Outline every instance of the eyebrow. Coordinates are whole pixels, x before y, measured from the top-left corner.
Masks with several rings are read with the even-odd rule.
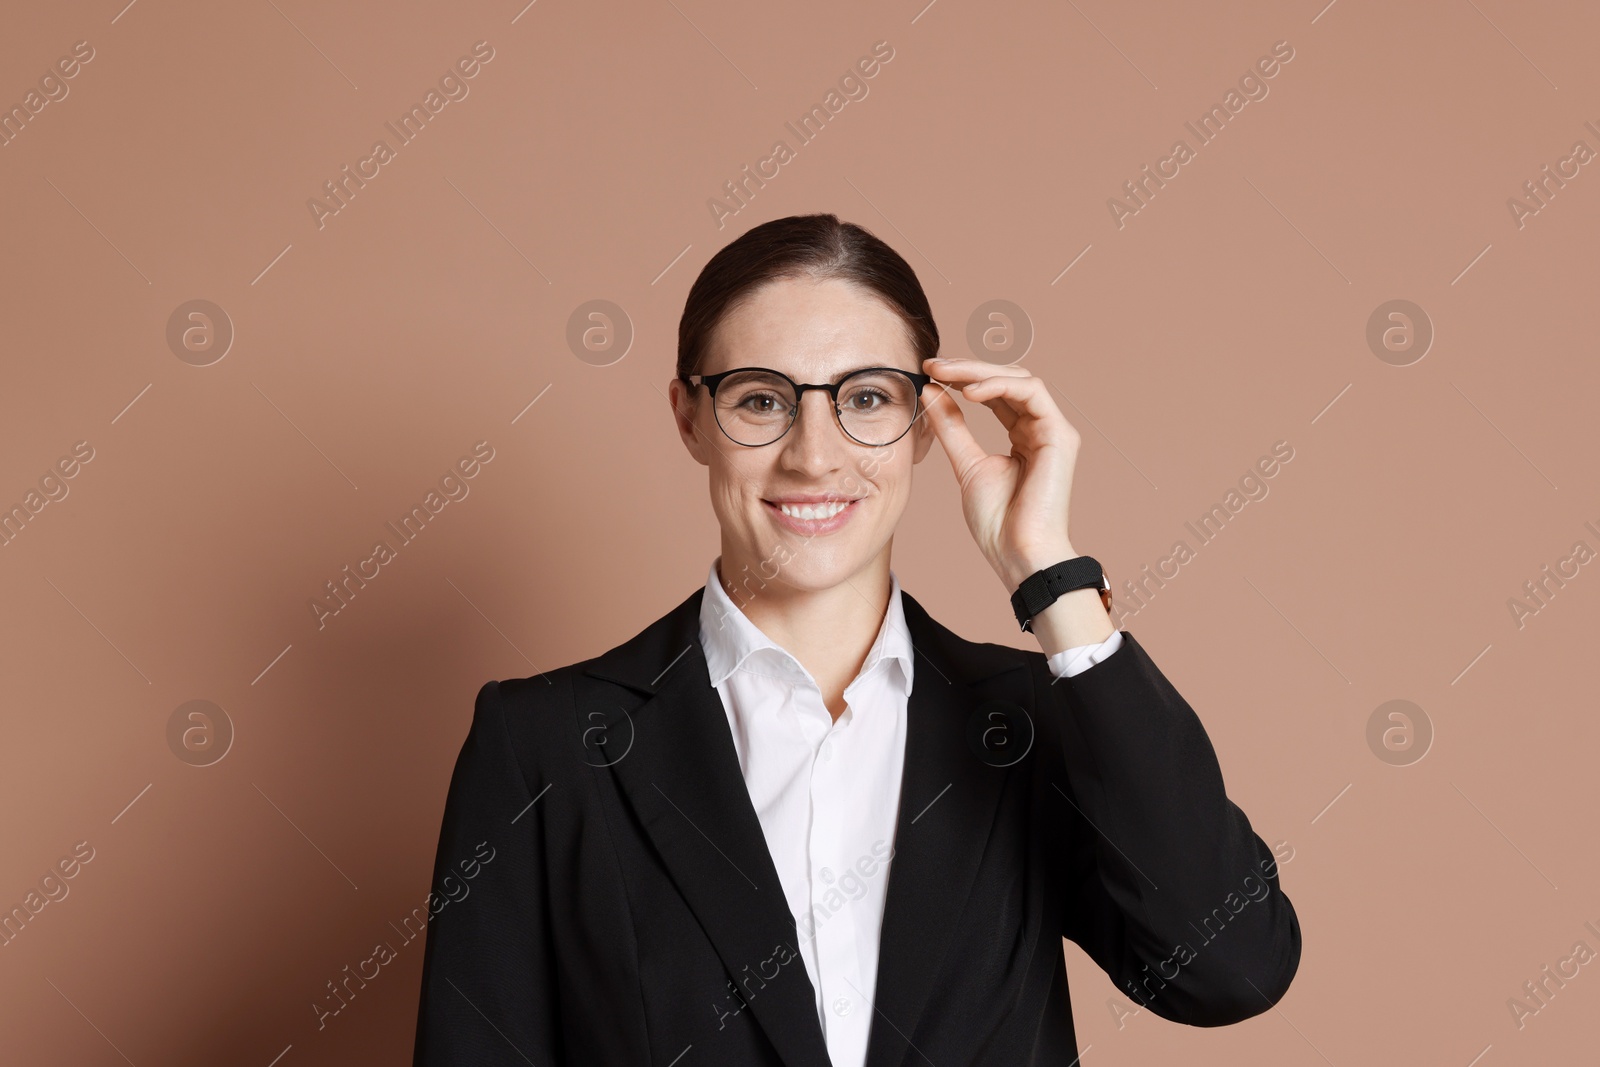
[[[872,369],[882,369],[899,370],[905,373],[914,373],[883,363],[868,363],[847,370],[828,380],[827,384],[836,384],[845,378],[860,371]],[[769,367],[761,369],[777,370]],[[794,375],[788,375],[792,380]]]

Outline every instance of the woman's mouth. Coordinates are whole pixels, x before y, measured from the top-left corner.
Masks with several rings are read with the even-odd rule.
[[[779,524],[797,533],[812,536],[831,533],[843,527],[853,515],[859,500],[844,500],[813,502],[777,502],[762,500]]]

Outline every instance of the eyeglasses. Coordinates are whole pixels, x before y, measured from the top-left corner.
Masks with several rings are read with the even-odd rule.
[[[704,384],[712,397],[714,417],[723,433],[737,444],[755,448],[776,442],[792,427],[799,410],[799,400],[808,389],[828,391],[840,429],[854,441],[872,447],[884,447],[900,439],[911,427],[917,413],[921,391],[933,377],[886,367],[866,368],[849,373],[835,383],[809,384],[797,383],[779,371],[746,367],[709,375],[684,375],[679,378],[693,386]]]

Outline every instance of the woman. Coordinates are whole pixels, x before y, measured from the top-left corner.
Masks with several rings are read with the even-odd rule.
[[[1169,1020],[1210,1027],[1248,1018],[1278,1002],[1299,966],[1300,929],[1268,848],[1228,797],[1204,727],[1132,635],[1111,625],[1105,578],[1068,540],[1068,501],[1079,438],[1040,380],[1019,367],[937,358],[939,338],[925,295],[907,262],[872,234],[827,214],[759,225],[714,255],[688,293],[669,398],[684,447],[706,469],[722,540],[705,585],[621,647],[543,676],[484,684],[448,793],[434,876],[443,896],[428,927],[415,1064],[882,1066],[906,1064],[1072,1064],[1077,1052],[1060,938],[1077,941],[1130,1000]],[[968,642],[933,620],[890,571],[892,537],[910,495],[912,471],[936,437],[954,466],[968,528],[1040,651]],[[949,390],[989,407],[1010,433],[1011,455],[989,455],[977,444]]]

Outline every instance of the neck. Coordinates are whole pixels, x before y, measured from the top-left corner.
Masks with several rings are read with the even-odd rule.
[[[838,584],[824,589],[804,589],[785,582],[781,567],[773,577],[774,564],[763,568],[740,561],[737,556],[725,550],[716,567],[724,590],[759,631],[788,652],[811,673],[825,693],[840,691],[860,670],[883,624],[888,608],[891,585],[889,567],[891,540],[875,558]]]

